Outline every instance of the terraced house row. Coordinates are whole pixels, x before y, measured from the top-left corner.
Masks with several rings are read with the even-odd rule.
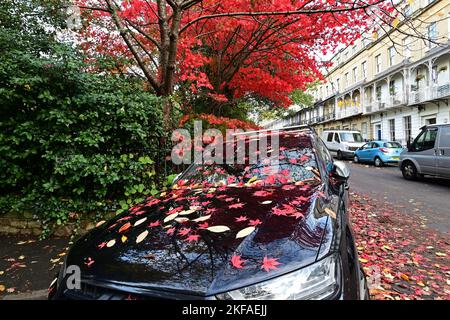
[[[316,98],[313,106],[304,108],[290,116],[268,124],[267,127],[276,128],[299,124],[309,124],[315,127],[319,134],[326,129],[342,129],[359,130],[365,139],[381,139],[397,141],[405,145],[415,137],[423,125],[438,123],[449,123],[450,119],[450,0],[410,0],[397,2],[397,9],[400,13],[398,22],[388,30],[381,28],[377,32],[363,35],[354,45],[341,50],[332,58],[333,66],[327,73],[325,81],[309,92]]]

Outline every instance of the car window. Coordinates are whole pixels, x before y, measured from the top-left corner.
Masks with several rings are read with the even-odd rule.
[[[340,140],[339,135],[340,134],[336,133],[335,132],[334,139],[337,143],[340,143]]]
[[[413,151],[417,151],[415,152],[427,150],[434,148],[435,143],[437,135],[437,128],[431,128],[421,132],[419,136],[417,137],[412,146]]]
[[[402,148],[402,146],[397,142],[386,142],[385,144],[384,142],[384,147],[387,148]]]
[[[365,149],[370,149],[372,145],[371,143],[366,143],[365,146],[364,144],[362,148]]]
[[[439,141],[439,147],[442,148],[450,148],[450,126],[446,126],[448,127],[442,127]]]
[[[331,131],[329,134],[328,132],[327,141],[328,142],[332,142],[333,137],[333,133]]]

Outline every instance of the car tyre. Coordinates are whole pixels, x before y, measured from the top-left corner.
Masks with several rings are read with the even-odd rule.
[[[359,162],[359,157],[356,155],[354,155],[353,162],[355,163],[359,163],[360,161]]]
[[[339,150],[337,152],[337,158],[338,160],[342,160],[343,158],[342,152]]]
[[[378,157],[375,157],[374,162],[375,166],[378,167],[382,167],[384,164],[382,160]]]
[[[416,180],[418,177],[417,170],[415,166],[411,161],[407,161],[402,164],[402,168],[401,169],[403,177],[407,180]]]

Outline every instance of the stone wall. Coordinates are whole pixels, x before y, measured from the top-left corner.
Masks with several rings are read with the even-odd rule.
[[[42,232],[42,227],[40,222],[34,217],[32,213],[26,212],[12,212],[0,215],[0,234],[11,234],[28,235],[39,236]],[[69,236],[75,233],[82,234],[94,228],[96,223],[93,217],[89,217],[80,220],[78,229],[76,221],[70,221],[62,225],[53,225],[52,234],[56,236]],[[109,218],[114,217],[113,212],[107,216]]]

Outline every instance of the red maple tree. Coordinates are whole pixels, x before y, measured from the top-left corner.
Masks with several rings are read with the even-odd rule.
[[[324,64],[318,57],[332,51],[339,45],[352,43],[373,21],[367,18],[367,12],[377,6],[383,7],[381,12],[388,13],[390,2],[381,0],[223,0],[219,1],[207,0],[77,0],[76,4],[82,8],[86,21],[82,30],[83,47],[92,57],[107,56],[115,58],[117,69],[135,72],[144,78],[157,95],[166,96],[174,93],[175,88],[182,88],[181,95],[188,102],[192,96],[207,98],[212,107],[233,102],[236,98],[249,97],[261,97],[277,105],[286,106],[292,103],[288,95],[295,89],[305,89],[306,84],[323,78],[319,70]],[[165,122],[169,121],[172,104],[166,103]]]

